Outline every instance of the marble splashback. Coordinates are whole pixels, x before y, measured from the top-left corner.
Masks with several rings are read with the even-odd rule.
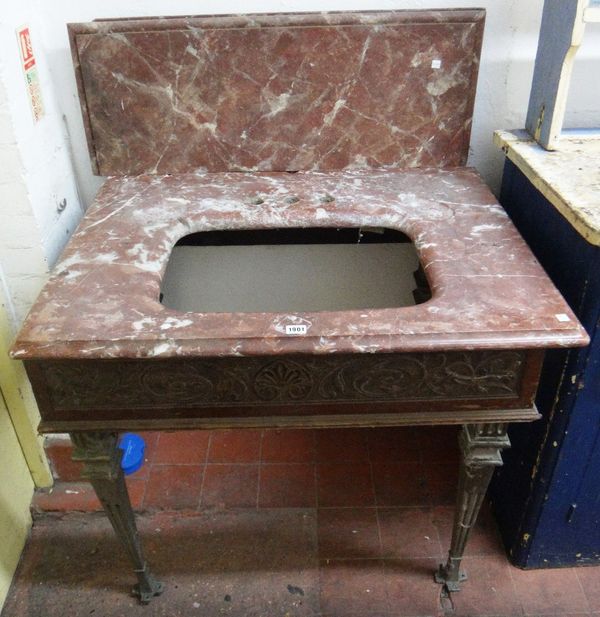
[[[105,20],[68,26],[90,155],[95,172],[101,175],[171,174],[192,172],[328,170],[387,167],[446,167],[466,164],[485,11],[465,10],[253,15]]]

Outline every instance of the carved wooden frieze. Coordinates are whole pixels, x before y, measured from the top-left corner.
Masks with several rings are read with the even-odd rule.
[[[61,361],[45,362],[42,367],[51,403],[55,409],[113,409],[155,407],[201,407],[296,404],[300,403],[381,402],[460,399],[513,398],[518,397],[526,354],[516,351],[486,351],[467,352],[260,357],[249,357],[138,361]]]

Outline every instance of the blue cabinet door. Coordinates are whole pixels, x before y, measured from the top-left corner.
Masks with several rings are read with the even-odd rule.
[[[512,448],[504,454],[505,466],[498,471],[491,487],[491,497],[501,533],[512,562],[520,567],[535,568],[600,562],[600,336],[597,331],[600,315],[600,249],[586,242],[530,182],[514,164],[506,160],[500,201],[543,266],[590,334],[592,341],[590,347],[573,350],[554,350],[547,353],[536,402],[544,419],[530,425],[516,425],[510,431]]]

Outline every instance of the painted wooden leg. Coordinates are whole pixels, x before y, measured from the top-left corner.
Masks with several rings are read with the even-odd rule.
[[[466,580],[466,573],[460,570],[460,566],[469,534],[476,520],[495,467],[502,465],[501,450],[511,445],[506,433],[507,425],[496,423],[464,425],[459,440],[462,457],[460,469],[456,510],[449,556],[446,565],[441,565],[435,577],[437,583],[443,584],[452,592],[460,590],[460,582]]]
[[[155,580],[149,570],[144,557],[121,465],[122,452],[117,446],[118,434],[105,432],[79,432],[70,434],[74,446],[72,459],[84,463],[82,477],[90,481],[117,535],[127,551],[130,558],[133,563],[138,582],[133,591],[142,604],[147,604],[153,597],[163,592],[163,584]]]

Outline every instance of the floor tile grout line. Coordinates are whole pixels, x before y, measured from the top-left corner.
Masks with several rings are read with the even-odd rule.
[[[384,553],[380,520],[378,499],[375,485],[373,463],[371,455],[371,451],[372,439],[367,439],[367,445],[368,461],[370,473],[371,488],[373,493],[373,500],[374,504],[377,533],[378,547],[378,555],[382,571],[385,579],[386,567],[384,560]],[[386,609],[393,612],[393,608],[388,589],[386,585],[385,594],[385,601]]]
[[[413,433],[417,442],[418,452],[418,462],[422,465],[424,464],[423,455],[424,444],[423,437],[423,431],[416,430],[416,427],[413,427]]]
[[[369,464],[370,474],[371,488],[373,492],[373,496],[375,515],[379,548],[379,551],[378,551],[380,558],[383,558],[383,546],[379,513],[379,506],[378,502],[377,495],[375,488],[373,465],[369,455]]]
[[[152,468],[159,467],[157,468],[164,467],[194,467],[208,465],[206,464],[213,465],[224,465],[229,463],[206,463],[206,460],[202,461],[191,463],[171,462],[167,463],[156,463],[152,464]],[[230,463],[232,464],[239,464],[237,463]]]
[[[590,602],[589,601],[588,596],[579,576],[579,574],[577,568],[575,568],[575,576],[584,597],[586,604],[588,608],[588,612],[591,614],[592,611]]]
[[[320,506],[319,505],[319,481],[320,477],[319,468],[319,456],[317,450],[317,431],[314,431],[313,442],[314,447],[315,465],[315,506],[317,510],[317,528],[319,524],[319,515],[318,511]],[[319,555],[317,551],[317,560]]]
[[[204,461],[201,483],[200,488],[196,510],[200,510],[202,506],[204,488],[207,470],[208,464],[209,455],[212,443],[212,438],[213,436],[211,431],[209,431],[208,439]]]
[[[149,471],[148,469],[148,474],[146,478],[143,478],[144,485],[143,489],[142,498],[140,504],[140,508],[142,511],[145,507],[146,495],[148,486],[149,474],[150,469]]]
[[[390,558],[386,559],[381,557],[367,557],[362,556],[358,557],[319,557],[319,561],[330,562],[334,561],[343,562],[362,562],[366,561],[373,562],[379,562],[382,564],[386,561],[398,561],[398,559]],[[410,556],[412,557],[400,558],[405,561],[410,561],[413,559],[435,559],[430,557],[424,556]]]
[[[318,478],[318,472],[317,465],[313,463],[313,471],[315,498],[315,511],[317,518],[317,526],[318,524],[319,510],[324,508],[319,508],[319,501]]]
[[[313,470],[315,506],[314,510],[315,524],[316,563],[317,591],[317,602],[319,614],[322,614],[321,595],[322,597],[321,563],[320,554],[319,527],[320,523],[319,510],[319,494],[318,475],[317,452],[317,434],[315,430],[312,431],[313,461]]]
[[[425,465],[422,459],[418,462],[419,466],[419,472],[420,482],[425,486],[426,496],[426,500],[429,507],[432,508],[434,507],[434,499],[432,493],[430,484],[431,484],[426,476]]]
[[[524,606],[520,596],[517,592],[516,584],[514,579],[512,570],[513,568],[505,555],[506,560],[508,564],[508,571],[511,583],[512,588],[514,595],[518,602],[521,611],[521,615],[525,616],[527,614]]]
[[[409,510],[432,509],[440,508],[453,509],[452,506],[442,505],[431,506],[427,504],[409,505],[389,505],[383,504],[377,505],[361,505],[334,505],[330,506],[322,505],[309,506],[307,507],[323,510],[339,509],[343,510],[362,509],[373,510],[378,509],[405,511]],[[259,463],[207,463],[206,467],[248,467],[259,468]],[[56,491],[62,485],[83,485],[87,486],[89,483],[82,480],[80,481],[60,481],[55,484],[52,491]],[[184,467],[201,468],[205,467],[204,463],[197,463],[195,464],[172,464],[156,465],[159,469],[163,467]],[[309,463],[294,463],[289,466],[312,466],[316,471],[317,465]],[[469,556],[484,556],[489,553],[474,553]],[[265,466],[278,466],[284,464],[270,463]],[[134,478],[145,482],[146,485],[148,478]],[[299,506],[284,506],[280,508],[291,507],[301,507]]]
[[[148,464],[147,475],[145,479],[144,493],[141,505],[143,511],[147,506],[146,501],[148,485],[152,474],[152,470],[154,466],[154,459],[156,455],[160,441],[162,431],[156,431],[156,438],[153,451],[151,457],[149,457]]]
[[[442,563],[444,562],[445,553],[446,549],[442,543],[442,541],[439,527],[435,522],[434,515],[435,507],[428,508],[430,519],[429,518],[431,525],[434,529],[436,534],[438,545],[438,553]]]
[[[447,507],[445,506],[429,506],[428,504],[412,505],[392,505],[381,504],[377,505],[350,505],[322,506],[318,507],[325,510],[330,509],[374,509],[376,508],[388,510],[408,510],[431,509],[439,507]]]
[[[374,478],[374,472],[372,459],[371,454],[371,447],[372,439],[370,440],[366,434],[362,437],[365,439],[365,443],[367,454],[367,461],[369,468],[369,475],[371,488],[373,496],[373,503],[375,508],[377,529],[379,544],[379,554],[382,555],[381,533],[380,532],[379,521],[377,512],[378,504],[377,496]]]
[[[259,441],[258,464],[257,480],[256,495],[255,502],[257,511],[260,508],[260,498],[261,488],[262,468],[263,446],[265,430],[264,429],[260,431]]]
[[[365,436],[366,441],[365,446],[366,444],[367,460],[371,466],[372,464],[372,449],[373,441],[372,437],[373,437],[372,433],[369,429],[367,433]]]
[[[156,442],[154,445],[154,450],[152,454],[152,457],[149,462],[151,467],[155,462],[154,460],[159,447],[160,442],[163,431],[157,431]]]
[[[316,431],[313,431],[313,469],[314,485],[315,509],[317,513],[317,535],[318,533],[318,520],[319,498],[319,478],[317,456],[317,436]],[[318,538],[317,541],[317,560],[319,557],[319,553]]]
[[[167,463],[154,465],[157,467],[195,467],[200,466],[217,467],[221,466],[238,467],[257,467],[261,464],[258,461],[254,462],[245,462],[241,463],[237,462],[206,462],[203,461],[195,463]]]

